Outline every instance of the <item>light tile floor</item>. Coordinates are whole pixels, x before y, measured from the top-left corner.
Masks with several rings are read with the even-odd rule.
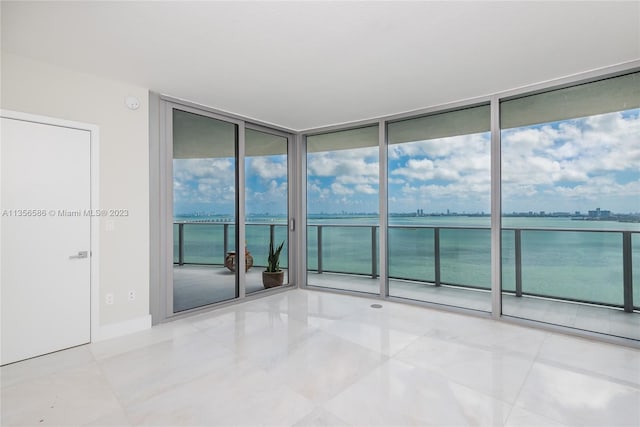
[[[529,297],[516,297],[511,294],[504,294],[502,302],[503,314],[509,316],[563,326],[620,337],[640,340],[640,312],[626,313],[621,309],[539,298]],[[491,294],[487,291],[447,286],[437,287],[431,284],[390,279],[389,284],[389,292],[391,296],[487,312],[491,312]],[[310,273],[308,281],[310,285],[327,288],[375,294],[379,294],[380,284],[379,280],[367,276],[327,273],[320,274]]]
[[[294,290],[163,324],[143,332],[51,354],[0,368],[2,425],[166,425],[246,425],[319,426],[337,425],[530,426],[640,426],[640,350],[552,333],[491,320],[384,301],[380,309],[372,308],[370,299],[314,291]]]

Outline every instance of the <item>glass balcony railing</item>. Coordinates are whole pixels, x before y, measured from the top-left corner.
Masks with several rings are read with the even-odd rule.
[[[525,295],[623,308],[629,312],[640,308],[640,231],[510,228],[502,228],[502,274],[503,292],[519,297]],[[409,280],[430,285],[491,290],[490,262],[490,228],[474,227],[388,226],[389,279]],[[379,277],[379,227],[375,225],[322,224],[308,226],[307,249],[308,270],[320,274],[326,272]],[[174,264],[189,264],[223,265],[226,253],[235,246],[233,225],[220,223],[174,223]],[[286,224],[247,224],[247,248],[252,254],[255,266],[265,266],[269,241],[279,242],[287,238]],[[282,264],[285,269],[288,256],[284,254]]]
[[[378,260],[378,226],[370,225],[352,225],[333,224],[329,225],[308,225],[307,260],[308,270],[320,273],[324,272],[353,274],[370,276],[374,278],[378,276],[379,267]]]
[[[640,258],[640,246],[635,238],[635,249],[631,239],[640,233],[631,231],[511,229],[503,229],[503,290],[509,290],[517,296],[528,295],[618,307],[624,307],[626,311],[633,311],[634,301],[636,307],[640,305],[637,288],[633,299],[633,283],[635,278],[636,287],[640,287],[638,271],[634,276],[632,266],[634,259]]]
[[[179,265],[190,264],[223,266],[226,255],[230,251],[235,251],[235,225],[228,223],[180,222],[173,224],[174,230],[174,264]],[[246,235],[246,247],[254,259],[254,266],[263,267],[267,266],[269,243],[271,241],[278,243],[287,240],[287,224],[247,224],[245,229]],[[288,249],[286,244],[282,251],[280,259],[280,266],[286,269],[288,265]]]

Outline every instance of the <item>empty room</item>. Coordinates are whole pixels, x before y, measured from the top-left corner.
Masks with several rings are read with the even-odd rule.
[[[0,83],[0,424],[8,426],[266,426],[640,426],[640,1],[2,1]]]

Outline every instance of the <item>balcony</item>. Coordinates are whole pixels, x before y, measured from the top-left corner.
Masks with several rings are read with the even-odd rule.
[[[617,231],[570,229],[503,228],[502,236],[503,256],[503,314],[640,340],[640,231]],[[483,311],[491,311],[490,232],[488,228],[472,227],[389,226],[389,292],[391,296]],[[374,294],[379,294],[379,226],[373,225],[318,224],[308,226],[308,285]],[[230,294],[225,299],[233,298],[235,291],[235,276],[223,267],[225,254],[234,246],[234,225],[226,223],[175,223],[174,228],[174,300],[197,301],[199,292],[211,286],[197,283],[216,281],[216,290]],[[247,224],[247,247],[254,259],[254,268],[247,273],[247,293],[260,290],[257,276],[264,266],[269,241],[280,241],[286,238],[286,224]],[[283,259],[285,269],[287,256],[284,252]]]

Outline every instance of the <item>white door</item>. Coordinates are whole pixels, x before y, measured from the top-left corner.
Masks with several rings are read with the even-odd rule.
[[[90,342],[90,215],[90,178],[91,140],[89,131],[6,118],[2,118],[0,146],[1,165],[0,242],[1,353],[0,364],[5,364]]]

